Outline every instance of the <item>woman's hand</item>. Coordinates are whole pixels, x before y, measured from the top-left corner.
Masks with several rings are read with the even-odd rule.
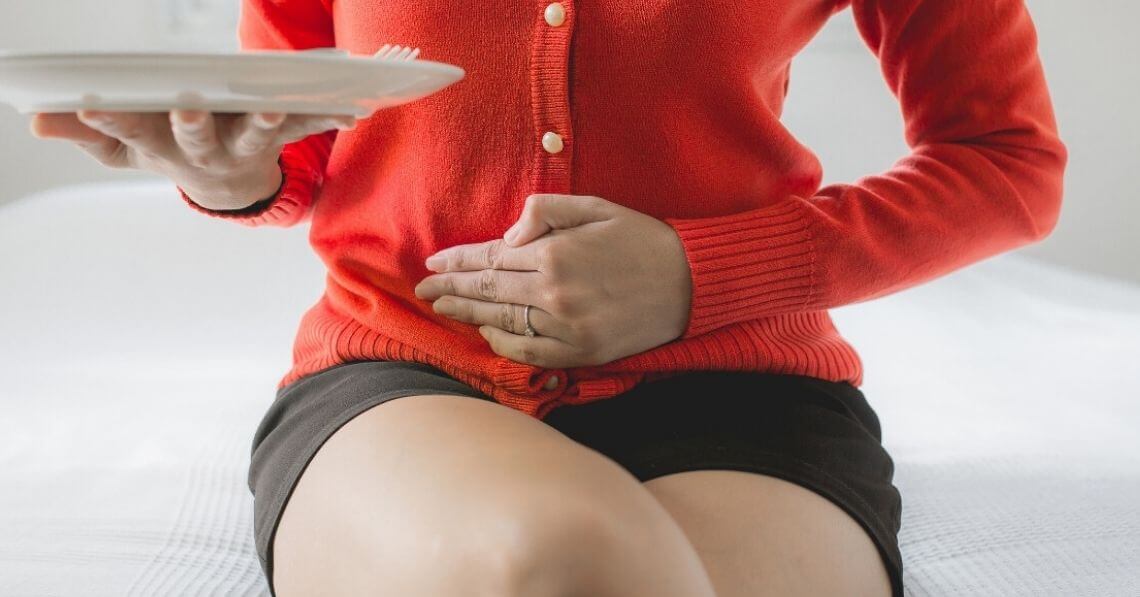
[[[539,194],[528,196],[522,214],[503,239],[446,248],[426,260],[427,268],[440,273],[427,276],[415,289],[417,297],[433,301],[433,311],[478,326],[495,353],[516,361],[547,368],[559,368],[598,365],[648,350],[680,337],[687,324],[691,294],[690,268],[680,239],[668,223],[595,196]],[[525,336],[524,305],[531,304],[530,320],[536,336]]]
[[[273,195],[282,181],[278,160],[283,144],[334,128],[351,128],[356,123],[352,116],[290,115],[278,113],[217,113],[178,110],[154,113],[114,112],[83,110],[76,113],[37,113],[32,117],[31,130],[36,137],[69,139],[101,163],[112,168],[132,168],[150,171],[171,179],[199,204],[209,209],[240,209]]]

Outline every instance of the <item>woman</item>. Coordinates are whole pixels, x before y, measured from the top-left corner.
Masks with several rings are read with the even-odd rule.
[[[119,114],[37,115],[35,134],[73,139],[108,166],[146,168],[175,180],[189,207],[248,226],[291,226],[311,219],[310,244],[328,266],[327,290],[300,322],[293,362],[254,437],[249,482],[254,495],[257,549],[267,579],[277,595],[584,595],[605,596],[902,595],[901,502],[876,415],[861,392],[862,361],[831,323],[827,309],[896,292],[1048,235],[1058,216],[1067,151],[1060,140],[1036,48],[1035,30],[1022,0],[779,0],[747,6],[724,2],[547,2],[495,4],[350,0],[244,0],[239,36],[245,48],[337,47],[364,55],[390,42],[420,46],[421,57],[462,66],[467,78],[427,98],[352,122],[278,114]],[[779,122],[793,57],[835,12],[848,7],[903,111],[911,153],[882,174],[820,188],[821,164]]]

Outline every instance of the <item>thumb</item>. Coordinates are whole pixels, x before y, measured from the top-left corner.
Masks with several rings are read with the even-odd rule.
[[[608,208],[610,203],[598,197],[583,195],[546,194],[532,194],[527,197],[523,210],[518,219],[504,234],[504,239],[509,246],[519,246],[541,236],[554,229],[570,228],[592,222],[605,220],[611,217]]]

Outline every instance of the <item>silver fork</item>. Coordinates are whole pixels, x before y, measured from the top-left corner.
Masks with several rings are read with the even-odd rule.
[[[399,45],[384,44],[376,53],[374,57],[382,60],[403,61],[409,61],[414,60],[421,50],[417,48],[406,47]]]

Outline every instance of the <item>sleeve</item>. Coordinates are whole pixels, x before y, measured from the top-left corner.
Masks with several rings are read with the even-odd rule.
[[[289,227],[309,220],[316,191],[322,183],[329,156],[338,131],[330,130],[284,145],[278,161],[283,175],[282,183],[276,194],[241,210],[211,210],[195,203],[182,188],[177,187],[182,199],[192,208],[211,217],[232,220],[247,226],[268,226]],[[238,30],[238,37],[242,50],[273,49],[303,49],[335,46],[331,8],[331,0],[242,0]]]
[[[733,323],[791,312],[819,310],[865,301],[903,290],[1005,251],[1040,240],[1054,230],[1059,214],[1068,152],[1059,135],[1037,48],[1037,33],[1023,0],[839,0],[837,11],[850,6],[861,37],[879,61],[884,79],[900,105],[909,153],[881,173],[823,187],[812,197],[789,196],[770,206],[746,212],[693,219],[665,218],[681,239],[692,274],[692,301],[684,339]]]

